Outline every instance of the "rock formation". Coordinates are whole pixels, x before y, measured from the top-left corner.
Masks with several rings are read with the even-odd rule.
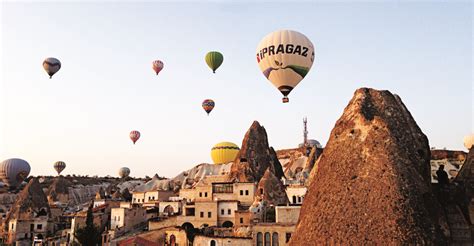
[[[261,179],[268,168],[273,172],[278,179],[284,176],[283,170],[276,153],[272,147],[269,147],[267,135],[265,128],[260,125],[257,121],[254,121],[250,128],[243,139],[242,146],[232,166],[229,174],[229,178],[231,181],[250,182],[257,182]]]
[[[62,176],[57,176],[59,177],[55,178],[51,185],[49,186],[47,196],[48,200],[52,203],[58,201],[63,202],[67,202],[69,199],[69,189],[73,184],[69,180]]]
[[[311,173],[311,182],[301,210],[301,215],[295,232],[289,245],[314,245],[325,244],[348,245],[389,245],[418,244],[437,245],[446,243],[443,229],[447,228],[446,220],[430,188],[430,153],[428,141],[399,97],[389,92],[363,88],[357,90],[332,131],[324,151],[316,163],[317,167]]]
[[[458,160],[463,161],[465,160],[467,155],[464,151],[460,151],[444,150],[433,149],[432,151],[431,149],[431,160],[438,160],[443,159]]]
[[[275,205],[273,206],[282,205],[287,205],[289,202],[284,186],[280,179],[278,179],[272,171],[268,167],[263,176],[258,183],[256,195],[264,201],[266,201],[268,205]]]
[[[45,216],[50,214],[50,208],[46,196],[43,192],[40,184],[37,178],[32,178],[29,182],[19,194],[15,203],[12,207],[8,213],[5,220],[6,224],[8,224],[9,219],[26,220],[40,216]]]

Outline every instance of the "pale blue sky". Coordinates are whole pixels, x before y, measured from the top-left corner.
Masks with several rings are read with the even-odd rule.
[[[240,143],[252,120],[257,120],[267,128],[270,144],[277,149],[294,147],[302,141],[302,117],[308,116],[310,137],[326,143],[331,130],[356,89],[360,87],[387,89],[400,96],[430,141],[431,146],[463,149],[462,137],[473,131],[472,70],[472,3],[284,3],[280,2],[254,3],[170,3],[150,2],[24,3],[2,2],[1,18],[0,159],[20,157],[32,164],[32,174],[54,174],[52,163],[60,159],[68,163],[64,174],[115,175],[120,166],[130,166],[132,177],[157,174],[171,177],[199,163],[211,161],[209,151],[213,144],[223,140]],[[289,104],[281,104],[281,95],[261,74],[255,60],[255,48],[264,35],[279,29],[292,29],[303,33],[315,44],[316,58],[312,70],[291,94]],[[214,75],[205,64],[204,55],[211,50],[220,50],[224,55],[224,63]],[[50,56],[60,58],[63,68],[50,80],[41,65],[43,59]],[[202,99],[212,98],[217,102],[214,110],[208,118],[201,107]],[[154,59],[162,59],[166,66],[157,78],[152,71],[151,63]],[[140,130],[143,136],[134,146],[128,138],[129,131]]]

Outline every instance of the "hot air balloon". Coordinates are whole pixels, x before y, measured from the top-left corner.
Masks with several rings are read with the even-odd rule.
[[[314,47],[310,40],[304,35],[298,32],[290,30],[281,30],[270,33],[261,40],[257,48],[256,53],[257,62],[260,69],[268,80],[283,94],[283,103],[289,102],[288,95],[307,74],[312,66],[314,59]]]
[[[153,64],[152,67],[153,69],[156,73],[157,76],[161,70],[162,70],[164,66],[163,62],[159,60],[154,60],[152,64]]]
[[[220,52],[214,51],[210,51],[212,52],[208,52],[205,57],[205,60],[208,66],[212,69],[213,73],[220,67],[223,62],[223,56]]]
[[[214,145],[212,149],[211,150],[211,157],[215,165],[216,164],[223,164],[231,162],[235,159],[240,149],[239,148],[236,144],[229,142],[221,142],[215,145]]]
[[[121,167],[123,168],[120,168],[118,173],[120,177],[120,178],[124,178],[129,176],[130,172],[130,169],[126,167]]]
[[[43,61],[43,67],[50,77],[50,80],[54,74],[59,71],[61,67],[61,63],[58,59],[51,57],[47,58]]]
[[[134,145],[140,137],[140,132],[135,130],[133,131],[131,131],[129,135],[130,139],[133,141]]]
[[[10,187],[18,187],[22,182],[29,174],[31,169],[30,165],[24,160],[16,158],[8,159],[0,163],[0,179],[6,184]]]
[[[464,137],[464,145],[469,151],[474,145],[474,134],[471,134]]]
[[[215,106],[215,102],[211,99],[206,99],[202,102],[202,106],[204,110],[205,110],[208,115],[212,111]]]
[[[61,161],[58,161],[54,163],[54,168],[57,172],[59,176],[60,174],[66,167],[66,166],[65,162]]]

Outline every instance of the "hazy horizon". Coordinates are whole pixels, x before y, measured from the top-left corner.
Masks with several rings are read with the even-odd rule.
[[[325,144],[334,125],[357,88],[366,87],[389,90],[400,96],[433,147],[466,151],[461,139],[473,131],[472,48],[472,2],[442,3],[418,3],[408,2],[386,3],[211,3],[110,2],[60,3],[1,2],[0,160],[18,157],[30,162],[32,175],[54,175],[53,163],[61,159],[68,166],[62,174],[116,176],[119,167],[128,166],[135,177],[153,176],[156,172],[161,176],[171,177],[200,163],[211,163],[210,148],[219,141],[230,141],[240,145],[245,133],[255,119],[266,128],[270,145],[276,149],[293,148],[302,142],[302,117],[308,117],[309,137]],[[259,71],[255,57],[255,50],[260,40],[269,33],[280,29],[291,29],[303,33],[313,42],[316,52],[314,65],[306,77],[290,95],[290,104],[281,104],[281,95]],[[211,49],[223,52],[224,62],[214,75],[205,63],[204,56]],[[41,66],[46,56],[61,59],[62,69],[51,80]],[[201,107],[201,101],[207,98],[215,99],[216,107],[208,117]],[[164,69],[157,77],[151,69],[151,62],[157,59],[164,61]],[[128,136],[130,130],[139,130],[142,136],[134,146]]]

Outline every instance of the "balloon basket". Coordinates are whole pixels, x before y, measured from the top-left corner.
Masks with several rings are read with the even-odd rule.
[[[288,103],[289,102],[289,98],[287,97],[283,97],[282,100],[283,103]]]

